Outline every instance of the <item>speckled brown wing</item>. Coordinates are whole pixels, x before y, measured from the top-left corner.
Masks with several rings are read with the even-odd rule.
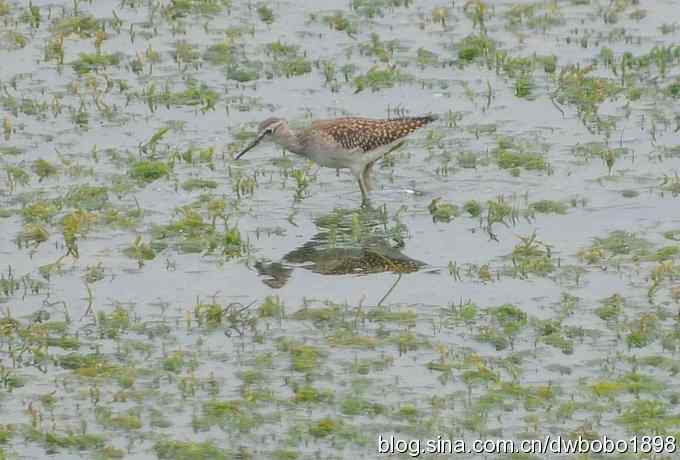
[[[319,120],[312,125],[312,130],[316,131],[323,136],[333,140],[348,150],[360,149],[364,152],[368,152],[380,147],[388,145],[407,136],[414,131],[437,119],[432,115],[417,117],[407,117],[395,119],[342,118],[331,120]]]

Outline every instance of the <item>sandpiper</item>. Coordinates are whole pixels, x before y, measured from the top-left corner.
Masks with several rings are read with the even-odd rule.
[[[355,117],[348,117],[314,121],[311,126],[297,133],[292,133],[285,119],[273,117],[265,120],[259,125],[257,137],[234,158],[239,159],[264,139],[269,138],[279,145],[294,153],[310,159],[321,166],[338,169],[349,169],[358,180],[363,202],[367,204],[368,198],[367,194],[370,189],[370,172],[375,162],[404,142],[404,138],[416,130],[437,119],[436,115],[384,119],[374,119]]]

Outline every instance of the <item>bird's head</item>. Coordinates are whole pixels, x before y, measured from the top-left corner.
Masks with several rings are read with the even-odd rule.
[[[264,139],[271,139],[283,134],[288,128],[286,120],[281,118],[271,117],[260,123],[258,127],[258,133],[254,140],[234,158],[238,160],[257,145]]]

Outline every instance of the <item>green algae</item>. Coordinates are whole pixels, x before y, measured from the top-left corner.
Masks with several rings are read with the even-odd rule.
[[[409,76],[405,74],[397,68],[385,68],[373,67],[366,73],[358,76],[354,78],[355,93],[361,92],[365,89],[369,89],[374,92],[375,92],[385,89],[391,88],[400,83],[409,80]]]
[[[605,321],[615,319],[622,313],[622,309],[624,304],[623,298],[618,294],[614,294],[607,298],[601,300],[601,306],[595,310],[596,315]]]
[[[181,441],[173,440],[163,440],[155,443],[153,449],[159,459],[190,460],[230,460],[233,456],[227,451],[217,447],[210,441],[202,442]]]
[[[40,181],[52,176],[56,176],[59,172],[57,167],[52,163],[43,159],[39,159],[34,161],[32,167],[34,173],[38,176]]]
[[[458,206],[449,203],[443,202],[441,198],[434,198],[428,206],[428,209],[431,215],[434,222],[450,222],[451,220],[459,215],[459,210]]]
[[[335,305],[331,305],[326,307],[312,308],[305,306],[291,315],[291,318],[297,320],[308,320],[317,322],[324,321],[336,321],[342,317],[342,311],[340,307]]]
[[[495,52],[496,47],[493,41],[483,33],[478,35],[469,35],[459,42],[456,47],[458,51],[458,57],[465,65],[476,61],[485,61],[491,57]]]
[[[166,177],[170,174],[171,166],[164,162],[157,160],[153,161],[139,161],[133,164],[130,170],[130,176],[135,179],[144,182],[152,182],[161,178]]]
[[[120,58],[117,54],[97,53],[80,53],[78,60],[73,62],[72,66],[75,72],[79,74],[85,74],[98,71],[110,66],[118,65],[120,62]]]
[[[267,296],[262,304],[258,308],[258,312],[260,317],[269,318],[279,318],[283,316],[285,312],[285,307],[281,299],[277,296]]]
[[[64,198],[64,203],[71,207],[88,211],[93,211],[100,210],[109,204],[109,193],[107,188],[102,186],[83,185],[72,187]]]
[[[255,412],[252,406],[244,401],[237,400],[227,401],[215,400],[205,401],[202,406],[204,419],[195,421],[194,423],[211,425],[226,426],[230,426],[243,432],[250,431],[263,422],[263,417],[259,414]]]
[[[214,180],[204,179],[192,178],[185,181],[182,185],[182,189],[188,191],[201,190],[205,190],[214,189],[218,187],[218,183]]]
[[[547,214],[566,214],[568,207],[565,203],[560,202],[551,200],[539,200],[541,201],[534,202],[529,205],[529,209],[534,212],[538,213]]]
[[[537,239],[535,233],[527,237],[520,237],[521,243],[514,247],[511,256],[513,270],[518,276],[525,277],[531,274],[539,276],[545,276],[554,271],[555,267],[550,247]]]
[[[332,401],[334,393],[333,391],[328,389],[320,390],[311,386],[297,386],[294,390],[293,402],[297,404],[318,404]]]
[[[474,200],[471,200],[466,202],[463,206],[463,212],[465,212],[471,217],[478,217],[482,214],[482,209],[481,204]]]
[[[495,153],[498,166],[503,169],[523,168],[527,170],[547,170],[548,164],[544,158],[540,155],[526,152],[519,152],[510,150],[503,148],[499,148]]]

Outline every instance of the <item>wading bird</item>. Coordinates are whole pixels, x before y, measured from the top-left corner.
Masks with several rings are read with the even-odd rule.
[[[257,136],[247,147],[236,156],[237,161],[264,139],[270,139],[287,150],[312,160],[320,166],[338,169],[349,169],[358,181],[364,204],[368,201],[367,193],[370,189],[370,173],[374,163],[388,153],[401,145],[409,134],[437,119],[435,115],[415,117],[403,117],[391,119],[375,119],[351,117],[315,121],[308,128],[296,133],[291,131],[285,119],[272,117],[260,123]]]

